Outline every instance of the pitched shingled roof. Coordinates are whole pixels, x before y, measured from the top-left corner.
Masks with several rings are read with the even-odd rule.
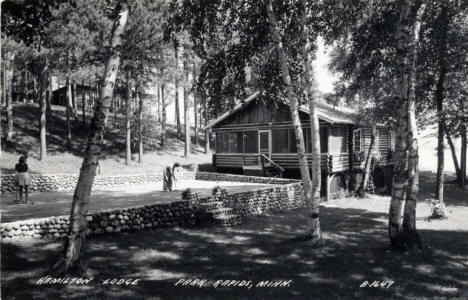
[[[317,105],[318,111],[318,115],[319,119],[329,123],[336,124],[357,124],[355,117],[355,113],[352,109],[346,108],[338,107],[322,102],[318,102]],[[250,96],[243,102],[236,105],[235,107],[223,114],[221,116],[207,124],[203,129],[207,129],[212,127],[243,108],[256,99],[259,94],[258,91]],[[308,107],[304,106],[300,106],[298,109],[305,113],[310,114]],[[285,103],[287,106],[288,104],[286,101]]]

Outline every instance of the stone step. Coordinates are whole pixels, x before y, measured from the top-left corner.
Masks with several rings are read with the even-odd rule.
[[[211,202],[199,203],[199,206],[207,210],[218,208],[222,208],[223,206],[223,202],[219,201],[213,201]]]
[[[207,203],[218,202],[218,200],[211,196],[212,197],[207,197],[199,198],[199,202],[202,203]]]
[[[218,207],[220,208],[211,209],[206,212],[214,216],[222,215],[223,214],[228,215],[232,213],[232,208],[222,207]]]
[[[237,225],[242,223],[240,216],[232,214],[223,214],[221,215],[213,216],[213,219],[215,223],[223,226],[228,226]]]

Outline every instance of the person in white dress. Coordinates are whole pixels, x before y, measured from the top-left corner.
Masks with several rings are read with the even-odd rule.
[[[173,186],[173,190],[175,191],[179,189],[180,181],[179,182],[180,176],[180,172],[181,172],[180,168],[180,164],[178,163],[174,163],[172,170],[173,181],[172,182]]]

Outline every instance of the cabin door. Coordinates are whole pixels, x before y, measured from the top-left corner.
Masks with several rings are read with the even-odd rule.
[[[270,157],[271,151],[271,130],[259,130],[259,147],[258,147],[260,155],[261,154],[263,154],[269,157]]]

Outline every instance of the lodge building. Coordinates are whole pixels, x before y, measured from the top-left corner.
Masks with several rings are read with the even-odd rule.
[[[269,176],[299,176],[299,162],[296,147],[295,136],[288,103],[269,104],[259,100],[257,92],[241,103],[208,124],[204,129],[211,129],[215,134],[215,152],[213,156],[213,165],[217,170],[227,172],[241,172],[246,175]],[[317,103],[320,131],[322,184],[322,193],[324,197],[331,198],[346,190],[355,189],[363,171],[371,140],[371,128],[360,124],[356,121],[355,112],[351,109],[335,107],[325,103]],[[393,167],[393,161],[392,157],[395,143],[395,133],[382,126],[378,126],[377,142],[378,146],[372,175],[374,185],[381,188],[390,186]],[[310,168],[312,163],[311,150],[310,113],[308,109],[301,106],[299,112],[303,130],[307,156]]]

